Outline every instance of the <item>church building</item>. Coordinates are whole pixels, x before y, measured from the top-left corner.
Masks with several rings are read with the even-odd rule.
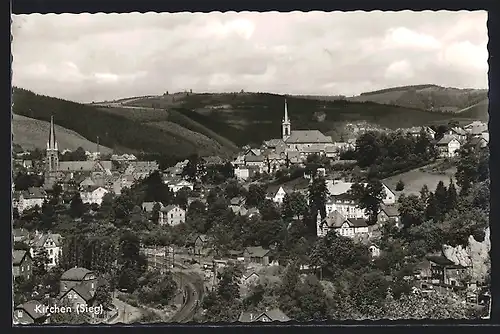
[[[107,176],[111,175],[112,163],[111,161],[89,161],[59,161],[59,155],[58,144],[56,138],[54,122],[52,115],[50,124],[49,137],[46,149],[46,169],[44,187],[46,189],[51,189],[54,184],[70,173],[72,179],[75,174],[89,174],[94,181],[102,180]]]
[[[318,130],[292,130],[292,125],[288,113],[287,102],[285,98],[284,111],[284,117],[282,121],[282,139],[280,140],[275,139],[265,142],[265,145],[269,146],[269,143],[273,143],[273,146],[278,146],[277,142],[284,143],[285,150],[287,154],[292,153],[298,153],[302,156],[305,157],[310,154],[316,154],[325,155],[326,153],[336,149],[336,148],[331,137],[325,135]]]

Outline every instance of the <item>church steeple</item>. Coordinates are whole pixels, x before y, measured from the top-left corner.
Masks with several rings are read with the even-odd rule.
[[[53,120],[53,116],[51,116],[49,135],[49,138],[47,142],[47,148],[46,152],[47,158],[47,169],[49,172],[56,171],[58,170],[59,164],[58,147],[56,139],[54,122]]]
[[[284,110],[284,117],[282,123],[282,137],[285,142],[290,136],[291,130],[291,123],[288,116],[287,103],[286,99],[285,97]]]
[[[50,127],[49,134],[49,138],[47,144],[47,150],[58,150],[56,138],[55,133],[55,129],[53,120],[53,116],[51,116]]]

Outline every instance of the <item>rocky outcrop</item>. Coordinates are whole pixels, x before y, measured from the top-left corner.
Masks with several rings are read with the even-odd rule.
[[[491,245],[490,236],[490,230],[488,226],[485,232],[485,236],[484,241],[478,242],[473,236],[469,236],[467,247],[459,246],[454,247],[447,245],[443,245],[443,253],[446,258],[455,263],[467,267],[471,267],[471,275],[472,281],[483,281],[488,274],[490,267],[490,260],[489,253]]]

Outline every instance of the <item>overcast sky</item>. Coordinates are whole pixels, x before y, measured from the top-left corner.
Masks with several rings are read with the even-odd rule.
[[[344,12],[240,13],[112,14],[14,15],[12,24],[13,46],[13,85],[32,90],[38,93],[81,102],[99,101],[131,96],[152,95],[191,89],[195,92],[253,91],[293,94],[332,95],[357,95],[362,92],[402,85],[431,83],[450,87],[469,88],[488,88],[487,15],[486,11],[434,12],[359,12]]]

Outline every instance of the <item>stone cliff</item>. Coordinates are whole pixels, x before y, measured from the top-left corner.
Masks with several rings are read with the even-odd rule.
[[[447,245],[443,245],[443,253],[446,258],[455,263],[463,266],[472,267],[471,273],[472,277],[472,281],[484,281],[490,269],[490,260],[489,253],[491,245],[490,236],[490,230],[488,226],[485,232],[485,239],[481,242],[476,241],[473,235],[469,236],[467,247],[458,246],[454,247]]]

